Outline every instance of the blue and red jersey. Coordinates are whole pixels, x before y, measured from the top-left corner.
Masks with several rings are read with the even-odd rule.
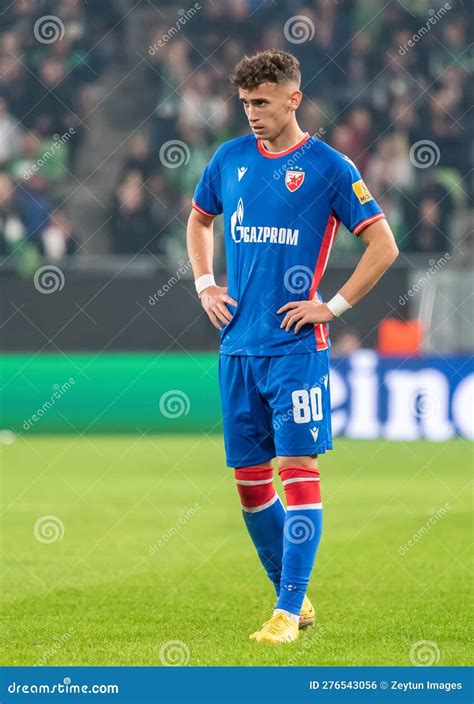
[[[254,135],[248,135],[226,142],[219,147],[204,171],[194,193],[193,206],[199,212],[210,217],[223,214],[227,274],[229,295],[237,301],[237,307],[229,306],[234,318],[221,329],[221,354],[270,356],[312,352],[329,347],[328,324],[306,325],[296,334],[279,328],[284,315],[277,315],[278,309],[289,301],[307,300],[319,295],[318,289],[341,221],[356,236],[367,226],[383,218],[384,214],[367,189],[356,166],[346,157],[323,142],[307,134],[300,142],[284,152],[270,153]]]

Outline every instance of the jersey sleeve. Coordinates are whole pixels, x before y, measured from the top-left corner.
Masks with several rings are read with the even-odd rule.
[[[193,207],[199,212],[210,217],[214,217],[222,213],[221,168],[220,149],[218,149],[205,168],[195,189],[193,196]]]
[[[355,235],[359,235],[365,227],[385,217],[384,213],[367,188],[355,164],[345,156],[341,155],[336,170],[336,176],[332,184],[332,209],[340,221]]]

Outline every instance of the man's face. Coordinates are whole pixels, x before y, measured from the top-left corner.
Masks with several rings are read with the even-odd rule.
[[[264,140],[272,140],[279,136],[291,119],[294,112],[301,102],[302,94],[295,84],[289,83],[282,84],[270,83],[264,83],[250,90],[239,89],[239,97],[243,105],[251,129],[258,138]]]

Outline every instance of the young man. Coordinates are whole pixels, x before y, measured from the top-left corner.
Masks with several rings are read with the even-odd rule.
[[[294,115],[301,102],[299,61],[289,53],[264,51],[240,61],[231,78],[245,110],[252,133],[222,144],[206,167],[194,193],[194,207],[188,222],[187,240],[198,295],[213,325],[221,332],[219,371],[227,465],[234,467],[244,520],[260,559],[279,597],[273,615],[251,638],[260,643],[290,642],[298,639],[298,629],[313,623],[316,615],[306,593],[321,534],[322,518],[318,456],[332,448],[329,384],[328,323],[356,304],[377,282],[399,253],[382,211],[365,186],[355,165],[345,156],[301,130]],[[367,247],[351,277],[334,297],[325,304],[317,291],[341,220]],[[213,275],[213,219],[222,212],[224,219],[228,287],[216,286]],[[275,455],[287,502],[286,512],[274,489],[272,461]]]

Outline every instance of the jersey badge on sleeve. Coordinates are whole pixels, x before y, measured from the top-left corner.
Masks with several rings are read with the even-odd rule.
[[[364,204],[374,199],[373,198],[362,179],[360,179],[352,184],[352,188],[360,203]]]

